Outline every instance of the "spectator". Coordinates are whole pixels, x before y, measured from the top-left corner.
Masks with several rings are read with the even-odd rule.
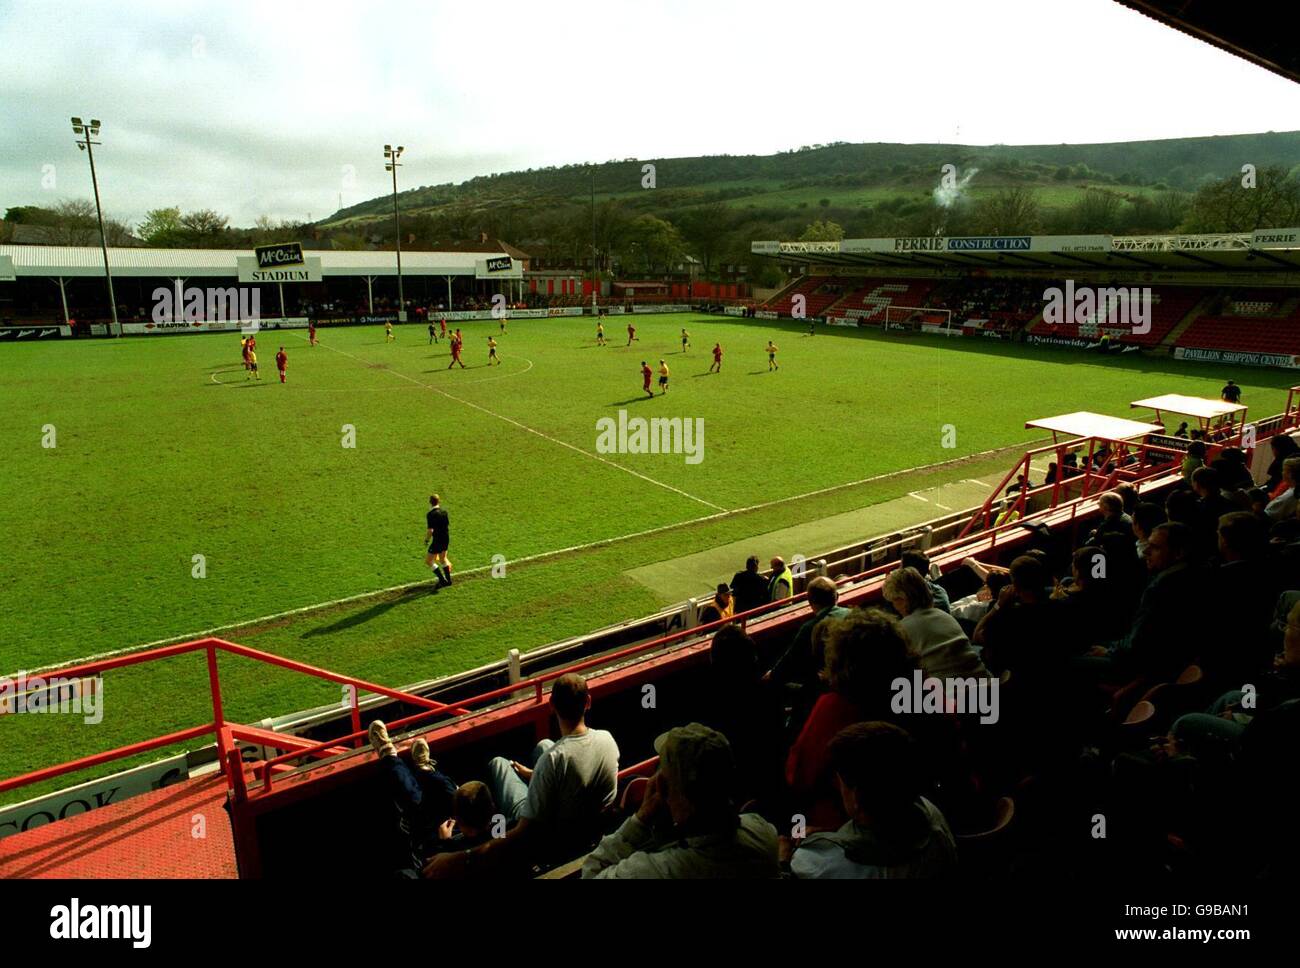
[[[499,756],[489,763],[489,786],[503,816],[515,825],[504,838],[495,838],[471,850],[437,856],[426,869],[426,876],[449,877],[491,872],[525,855],[530,859],[540,855],[546,860],[564,858],[590,845],[604,813],[615,802],[619,751],[610,732],[588,727],[585,720],[591,703],[586,680],[572,672],[557,679],[552,688],[550,702],[562,737],[557,741],[543,740],[534,748],[531,767]]]
[[[1149,685],[1174,679],[1194,657],[1203,629],[1203,575],[1191,559],[1195,535],[1189,528],[1174,521],[1154,528],[1146,549],[1146,562],[1151,578],[1142,595],[1129,633],[1106,650],[1111,667],[1105,671]]]
[[[1171,752],[1188,752],[1194,755],[1202,755],[1214,748],[1218,753],[1236,745],[1254,715],[1300,697],[1300,602],[1296,602],[1287,615],[1283,651],[1273,661],[1271,670],[1258,678],[1259,683],[1253,703],[1249,708],[1243,706],[1244,691],[1236,688],[1224,694],[1204,713],[1187,714],[1175,721],[1170,732]]]
[[[772,576],[768,585],[768,601],[775,602],[792,597],[793,593],[793,574],[780,556],[774,556],[770,562],[770,567]]]
[[[987,677],[988,673],[957,621],[950,614],[935,607],[928,584],[915,568],[905,567],[896,570],[887,577],[883,589],[883,596],[901,617],[900,624],[924,674],[928,677],[946,680],[950,678]]]
[[[827,749],[829,741],[844,727],[867,719],[891,719],[892,684],[900,678],[909,680],[917,665],[898,622],[880,610],[854,610],[846,617],[826,622],[825,678],[828,690],[820,696],[787,757],[786,780],[794,808],[805,816],[810,828],[833,829],[844,823],[842,804],[834,788]]]
[[[1114,492],[1120,497],[1122,501],[1124,514],[1131,516],[1137,506],[1140,502],[1140,496],[1137,488],[1132,482],[1124,482],[1119,484],[1114,488]]]
[[[1013,559],[1010,568],[1011,584],[1001,590],[995,603],[976,627],[972,640],[983,647],[982,660],[996,674],[1010,669],[1016,677],[1027,682],[1044,683],[1060,674],[1065,655],[1057,619],[1059,614],[1050,601],[1047,586],[1050,574],[1040,559],[1026,555]]]
[[[934,602],[934,607],[944,612],[950,612],[950,601],[947,591],[931,578],[931,561],[924,553],[918,550],[909,550],[903,552],[900,558],[900,567],[910,567],[915,569],[925,580],[930,589]]]
[[[1279,433],[1270,438],[1269,442],[1273,458],[1267,469],[1267,476],[1263,488],[1271,495],[1283,483],[1283,466],[1285,461],[1290,458],[1300,456],[1300,447],[1290,435],[1285,433]]]
[[[1193,523],[1198,535],[1198,540],[1207,546],[1207,550],[1212,550],[1220,518],[1234,509],[1222,495],[1219,474],[1211,467],[1197,468],[1192,475],[1193,492],[1197,495],[1197,510]]]
[[[961,623],[972,628],[990,609],[1001,589],[1010,583],[1009,573],[1005,571],[988,572],[983,583],[977,592],[959,599],[951,605],[951,614]]]
[[[776,829],[756,813],[738,814],[732,796],[736,772],[729,742],[721,733],[697,723],[675,728],[655,739],[654,747],[660,758],[658,771],[651,778],[639,809],[614,833],[606,836],[585,860],[582,878],[659,879],[777,878],[780,874]]]
[[[1058,583],[1050,598],[1057,603],[1058,622],[1060,634],[1074,643],[1076,652],[1084,652],[1094,643],[1115,638],[1125,631],[1129,609],[1120,588],[1122,569],[1112,569],[1109,557],[1101,546],[1086,545],[1076,550],[1072,557],[1071,576],[1068,582]]]
[[[1247,491],[1248,511],[1266,523],[1271,523],[1265,512],[1269,499],[1268,492],[1262,488],[1256,487]]]
[[[775,688],[761,678],[757,646],[737,625],[725,625],[718,630],[711,643],[709,676],[710,696],[703,718],[706,724],[729,738],[744,794],[768,801],[779,789],[781,782],[782,731],[785,709]]]
[[[383,721],[375,719],[369,727],[369,742],[379,757],[380,768],[388,778],[389,788],[409,833],[412,858],[418,860],[431,853],[436,843],[438,830],[443,821],[452,814],[453,799],[456,787],[449,777],[436,769],[436,763],[430,757],[427,741],[418,737],[411,745],[411,766],[400,757]]]
[[[1244,683],[1265,667],[1272,652],[1269,631],[1272,610],[1281,589],[1273,567],[1267,559],[1267,531],[1263,523],[1247,512],[1230,512],[1220,517],[1217,530],[1218,563],[1210,572],[1208,583],[1215,600],[1227,607],[1210,610],[1201,658],[1207,674],[1225,683]]]
[[[1173,435],[1174,437],[1183,438],[1188,438],[1188,422],[1184,421],[1179,424],[1179,425]]]
[[[1124,512],[1123,498],[1113,490],[1099,495],[1098,506],[1102,514],[1101,520],[1084,542],[1089,545],[1100,545],[1107,534],[1119,534],[1127,537],[1132,534],[1132,518]]]
[[[759,572],[759,556],[751,556],[747,559],[745,570],[738,572],[734,575],[730,586],[733,598],[734,615],[750,611],[770,601],[767,581]]]
[[[828,754],[847,822],[834,832],[815,833],[796,844],[783,838],[781,851],[789,858],[790,870],[795,877],[815,879],[913,879],[946,877],[954,872],[957,861],[955,840],[940,810],[922,795],[926,786],[916,764],[922,753],[906,731],[890,723],[877,721],[853,724],[840,731],[829,743]]]
[[[1196,469],[1205,465],[1206,446],[1201,440],[1194,440],[1189,446],[1181,467],[1181,471],[1184,481],[1190,484],[1192,475]]]
[[[815,653],[813,646],[813,631],[818,624],[828,619],[841,618],[848,614],[848,609],[838,605],[838,589],[833,580],[820,576],[810,579],[807,591],[808,601],[813,613],[797,630],[791,643],[764,678],[803,696],[809,709],[820,690],[820,673],[824,666],[823,656]]]
[[[1167,519],[1164,508],[1157,504],[1145,502],[1138,505],[1133,514],[1132,533],[1136,540],[1136,552],[1139,557],[1143,557],[1152,530],[1157,526],[1164,523]]]
[[[488,841],[493,833],[494,818],[498,818],[504,825],[504,816],[498,814],[491,793],[486,784],[479,781],[470,781],[455,789],[452,802],[452,815],[439,826],[436,852],[453,852],[471,849]]]
[[[1300,457],[1291,457],[1284,461],[1282,467],[1282,481],[1279,487],[1283,489],[1278,492],[1265,508],[1265,514],[1270,520],[1275,522],[1295,517],[1297,506],[1296,486],[1300,479]]]
[[[1223,449],[1210,466],[1218,472],[1220,486],[1226,492],[1249,490],[1255,485],[1246,462],[1245,454],[1240,448],[1230,447]]]
[[[733,612],[732,594],[727,584],[719,582],[712,600],[700,608],[698,615],[698,624],[705,625],[724,619],[732,618]]]

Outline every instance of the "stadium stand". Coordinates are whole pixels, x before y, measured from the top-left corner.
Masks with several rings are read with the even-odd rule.
[[[1062,337],[1098,340],[1105,332],[1124,344],[1148,347],[1159,346],[1174,329],[1208,294],[1210,290],[1194,287],[1166,287],[1151,287],[1152,301],[1150,328],[1146,333],[1135,332],[1131,322],[1125,322],[1119,315],[1120,307],[1115,307],[1107,317],[1082,324],[1074,323],[1052,324],[1040,319],[1031,329],[1032,333]]]
[[[922,307],[926,295],[934,284],[932,280],[904,279],[873,279],[866,281],[834,303],[825,315],[842,318],[856,318],[869,323],[879,323],[884,321],[887,308],[891,306]]]
[[[1222,310],[1200,316],[1177,338],[1176,345],[1182,347],[1286,355],[1300,355],[1300,296],[1284,291],[1260,289],[1236,290],[1224,300]]]

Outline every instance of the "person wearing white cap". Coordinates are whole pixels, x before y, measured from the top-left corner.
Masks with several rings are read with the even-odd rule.
[[[756,813],[738,814],[731,794],[736,772],[730,745],[723,734],[696,722],[661,734],[653,744],[660,758],[658,771],[651,778],[640,807],[616,832],[605,837],[588,856],[582,868],[582,879],[664,879],[779,878],[777,832],[773,826]]]

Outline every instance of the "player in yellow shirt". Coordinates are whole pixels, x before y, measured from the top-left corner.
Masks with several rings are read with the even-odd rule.
[[[260,380],[260,376],[258,369],[257,357],[255,351],[250,347],[247,351],[247,358],[249,370],[249,375]]]
[[[769,338],[766,348],[769,358],[769,373],[773,370],[779,369],[779,365],[775,361],[778,348]]]
[[[685,353],[689,346],[689,335],[686,329],[682,327],[681,334],[682,353]]]
[[[392,342],[395,338],[391,321],[385,321],[386,342]]]
[[[662,358],[659,362],[659,385],[661,394],[666,393],[669,379],[669,369],[665,361]]]
[[[497,355],[497,343],[494,337],[490,336],[489,335],[488,340],[489,355],[488,366],[492,365],[495,361],[496,365],[500,365],[500,361]]]
[[[604,333],[603,323],[598,320],[596,340],[598,346],[603,346],[607,345]]]

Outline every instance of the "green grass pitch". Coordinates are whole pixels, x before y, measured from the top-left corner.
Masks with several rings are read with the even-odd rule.
[[[380,327],[321,329],[321,346],[308,347],[303,329],[259,335],[260,383],[244,378],[235,334],[27,344],[0,347],[1,532],[8,538],[0,578],[0,676],[427,579],[422,538],[428,494],[439,492],[451,517],[451,557],[461,578],[450,590],[386,595],[242,627],[226,638],[394,686],[457,671],[667,605],[624,571],[890,499],[974,470],[936,469],[787,501],[806,492],[1029,441],[1025,418],[1086,409],[1122,415],[1132,399],[1164,391],[1213,396],[1226,377],[1236,377],[1256,418],[1282,410],[1287,373],[1182,363],[1159,357],[1098,358],[1077,352],[819,327],[694,315],[633,316],[640,340],[626,347],[626,316],[607,319],[608,347],[597,348],[591,318],[514,319],[503,336],[494,321],[463,323],[466,369],[447,370],[448,350],[415,325],[399,326],[388,344]],[[108,675],[103,722],[92,730],[73,717],[0,716],[0,777],[210,720],[204,662],[188,657]],[[248,722],[339,699],[336,687],[233,658],[221,664],[228,717]],[[680,454],[596,454],[597,421],[624,409],[633,417],[703,418],[704,459],[692,465]],[[645,400],[638,368],[663,358],[673,371],[668,394]],[[282,342],[289,355],[288,384],[279,385],[272,357]],[[763,347],[769,335],[779,344],[780,371],[769,374]],[[715,340],[725,347],[722,374],[707,373]],[[486,366],[489,334],[498,336],[501,366]],[[999,476],[1010,464],[1004,455],[977,466]],[[956,426],[956,449],[941,446],[946,423]],[[490,577],[494,555],[507,562],[505,577]],[[204,556],[207,577],[193,578],[195,555]],[[342,447],[346,425],[355,429],[355,448]],[[680,351],[681,326],[692,334],[689,353]]]

